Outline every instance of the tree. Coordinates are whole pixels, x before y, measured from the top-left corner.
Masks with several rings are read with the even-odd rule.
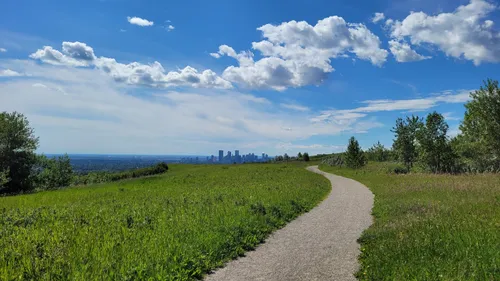
[[[283,157],[284,162],[285,161],[289,161],[290,158],[286,152]]]
[[[309,154],[306,152],[303,154],[303,158],[305,162],[309,162],[310,160]]]
[[[470,94],[471,100],[465,104],[466,111],[462,122],[460,128],[462,135],[458,137],[457,144],[457,149],[461,156],[465,158],[470,168],[479,171],[500,171],[500,93],[498,81],[488,79],[480,89]]]
[[[393,145],[393,149],[397,156],[400,161],[406,166],[407,170],[410,170],[418,155],[416,147],[416,136],[419,129],[423,126],[422,119],[417,116],[407,117],[405,121],[401,118],[397,118],[395,127],[390,131],[395,133],[395,137]]]
[[[367,156],[368,160],[376,161],[381,162],[388,161],[389,157],[389,151],[390,150],[386,149],[379,141],[367,150]]]
[[[348,167],[356,169],[361,167],[365,165],[366,163],[366,159],[363,151],[360,147],[358,141],[353,137],[349,138],[349,142],[346,153],[346,163]]]
[[[66,153],[65,155],[57,158],[48,158],[44,155],[37,156],[37,168],[36,183],[36,187],[44,190],[53,189],[70,185],[73,177],[73,173],[71,164],[70,159]]]
[[[38,145],[38,138],[34,136],[34,130],[29,127],[29,122],[25,116],[16,112],[11,113],[3,112],[0,115],[0,171],[6,175],[4,181],[6,181],[3,186],[0,186],[0,192],[17,192],[31,190],[33,186],[32,168],[36,161],[36,156],[34,152]]]
[[[303,156],[301,152],[299,152],[297,156],[298,159],[301,159]]]
[[[423,164],[434,173],[443,172],[455,172],[455,163],[456,157],[451,148],[450,142],[449,142],[447,137],[448,125],[445,121],[443,116],[436,112],[428,114],[425,124],[417,133],[417,138],[419,146],[420,158]]]

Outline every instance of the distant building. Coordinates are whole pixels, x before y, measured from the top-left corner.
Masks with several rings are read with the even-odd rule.
[[[223,150],[219,150],[219,159],[218,160],[221,164],[223,161],[224,155],[224,151]]]

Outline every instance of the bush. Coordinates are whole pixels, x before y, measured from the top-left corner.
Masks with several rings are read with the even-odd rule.
[[[330,166],[338,166],[342,167],[344,164],[343,154],[338,154],[327,158],[323,159],[321,163]]]
[[[50,158],[50,159],[43,155],[39,155],[37,158],[35,182],[35,188],[42,190],[55,189],[61,187],[68,186],[72,183],[73,173],[70,161],[68,155],[61,156],[57,158]]]
[[[395,167],[390,167],[389,169],[389,173],[400,174],[405,174],[409,173],[409,169],[408,171],[407,167],[400,165],[399,165]]]

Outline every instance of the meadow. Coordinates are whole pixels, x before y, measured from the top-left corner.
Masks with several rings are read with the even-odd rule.
[[[375,204],[373,210],[374,224],[364,232],[360,240],[362,253],[360,257],[361,268],[357,274],[359,280],[500,280],[500,174],[452,175],[443,175],[416,173],[402,175],[388,174],[393,168],[390,164],[371,162],[365,167],[359,170],[321,165],[322,170],[357,180],[370,188],[375,195]]]
[[[304,170],[304,165],[260,164],[256,165],[171,165],[169,171],[162,175],[103,184],[69,188],[32,194],[0,198],[0,280],[189,280],[201,278],[204,274],[251,249],[260,243],[273,231],[283,226],[289,221],[318,204],[330,192],[330,184],[324,177]]]

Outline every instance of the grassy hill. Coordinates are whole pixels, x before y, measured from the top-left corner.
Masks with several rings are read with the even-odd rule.
[[[459,175],[455,176],[417,173],[402,175],[387,174],[391,164],[381,163],[371,163],[361,170],[325,166],[321,166],[322,170],[355,179],[370,188],[375,195],[375,203],[373,211],[375,222],[363,235],[360,240],[362,245],[361,268],[357,277],[362,280],[500,280],[500,174]]]
[[[314,206],[326,196],[330,189],[329,182],[322,176],[308,172],[300,165],[263,164],[259,165],[206,166],[172,165],[166,174],[146,178],[18,196],[0,198],[0,280],[145,280],[186,280],[198,278],[208,271],[256,246],[271,232]]]

